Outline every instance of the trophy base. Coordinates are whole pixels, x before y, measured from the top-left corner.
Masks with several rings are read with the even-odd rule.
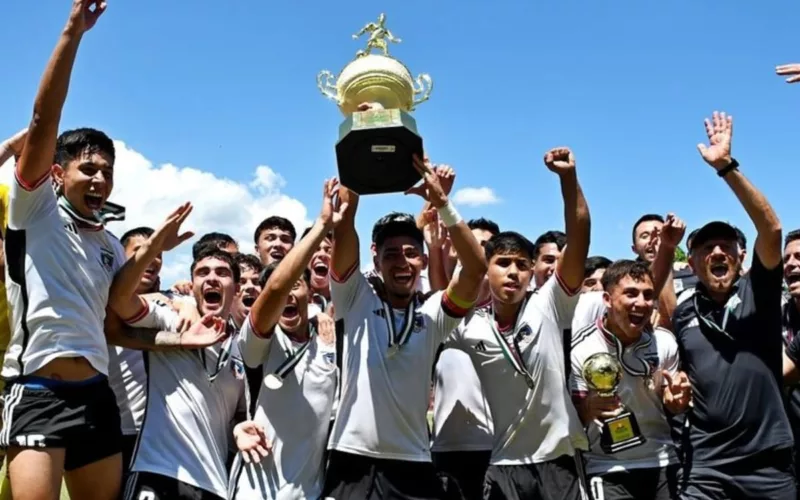
[[[410,114],[399,109],[383,109],[352,113],[340,126],[340,138],[336,146],[337,165],[341,184],[360,195],[403,192],[417,184],[421,178],[412,163],[412,155],[424,156],[422,140],[417,131],[416,122]]]
[[[646,442],[646,438],[642,435],[635,417],[631,412],[626,411],[617,416],[603,421],[601,437],[601,447],[604,452],[608,454],[612,454],[642,445]]]

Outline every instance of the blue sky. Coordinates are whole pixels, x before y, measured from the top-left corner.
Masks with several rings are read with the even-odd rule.
[[[717,108],[735,116],[734,152],[747,176],[768,195],[787,229],[800,226],[800,215],[792,208],[796,159],[800,86],[788,86],[773,74],[776,64],[800,61],[800,49],[791,28],[800,19],[800,5],[795,2],[628,1],[381,1],[293,2],[182,0],[109,0],[109,9],[81,46],[62,123],[64,127],[93,126],[102,129],[146,158],[157,171],[165,163],[191,168],[248,188],[258,165],[267,165],[284,179],[279,193],[307,206],[310,218],[318,211],[322,178],[335,174],[334,144],[341,116],[334,104],[321,97],[314,81],[320,69],[340,70],[363,45],[349,36],[384,11],[388,27],[404,41],[391,51],[415,73],[428,72],[436,82],[433,96],[414,113],[431,159],[457,168],[457,187],[490,187],[501,201],[480,207],[459,206],[464,218],[485,216],[533,238],[545,230],[564,226],[558,179],[541,164],[547,148],[566,144],[576,151],[580,178],[593,215],[592,253],[621,258],[630,254],[630,225],[641,213],[676,211],[692,228],[710,219],[723,218],[741,226],[752,240],[753,227],[727,187],[701,160],[694,146],[704,139],[702,119]],[[28,121],[37,83],[69,10],[68,0],[41,2],[13,2],[5,6],[0,41],[6,71],[1,86],[0,134],[9,135]],[[392,195],[362,199],[358,222],[363,241],[375,220],[389,210],[417,211],[419,200]],[[142,190],[135,176],[114,190]],[[217,191],[208,188],[194,203],[206,203]],[[254,227],[237,228],[237,234],[249,234]],[[180,191],[183,183],[159,188]],[[164,212],[147,215],[156,223]]]

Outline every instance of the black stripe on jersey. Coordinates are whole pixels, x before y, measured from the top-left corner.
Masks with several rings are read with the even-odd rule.
[[[574,349],[577,345],[585,340],[593,334],[596,328],[595,322],[591,322],[579,330],[574,336],[574,338],[571,343],[571,349]]]
[[[142,438],[146,423],[150,401],[149,392],[151,378],[150,375],[150,361],[149,359],[150,353],[147,350],[141,351],[143,358],[144,369],[146,381],[145,388],[146,386],[145,398],[146,398],[144,414],[143,415],[142,421],[131,457],[131,463],[127,466],[130,473],[130,479],[133,479],[134,475],[132,471],[133,464],[135,463],[136,457],[140,448]],[[131,483],[130,480],[125,487],[127,495],[127,490]],[[131,482],[135,484],[135,479]]]
[[[262,383],[264,379],[264,366],[263,362],[258,368],[250,368],[245,365],[245,387],[248,405],[247,406],[248,418],[253,419]]]
[[[23,332],[23,339],[21,349],[17,361],[19,368],[19,377],[24,374],[23,356],[30,340],[30,332],[27,323],[27,317],[29,306],[29,300],[25,270],[26,248],[26,231],[8,228],[6,233],[5,246],[5,258],[9,279],[20,287],[20,295],[22,302],[22,309],[19,313],[21,318],[20,327]]]
[[[339,371],[336,393],[336,399],[341,400],[342,383],[343,377],[343,354],[345,331],[344,319],[335,320],[335,354],[336,358],[335,363]]]

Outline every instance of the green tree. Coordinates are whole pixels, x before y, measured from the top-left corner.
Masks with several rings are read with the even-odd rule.
[[[688,260],[687,254],[682,250],[680,246],[679,246],[675,248],[675,252],[674,261],[677,262],[687,262]]]

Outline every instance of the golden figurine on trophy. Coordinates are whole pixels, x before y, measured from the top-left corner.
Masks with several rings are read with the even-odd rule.
[[[378,21],[369,23],[353,36],[354,40],[369,33],[366,48],[357,52],[355,58],[344,67],[337,77],[326,69],[318,74],[317,83],[322,94],[335,102],[347,119],[340,125],[339,138],[336,147],[337,163],[341,184],[360,194],[372,194],[404,191],[416,184],[421,178],[412,163],[412,154],[423,156],[422,140],[417,131],[416,120],[409,114],[419,104],[429,99],[433,86],[429,75],[421,74],[414,78],[403,63],[389,55],[389,43],[401,43],[385,26],[386,14],[380,14]],[[358,110],[362,102],[370,105],[368,110]]]
[[[601,441],[601,447],[605,453],[611,454],[638,446],[645,443],[646,439],[641,433],[635,415],[627,410],[620,403],[620,411],[616,416],[602,420]],[[619,361],[612,354],[600,352],[590,356],[584,363],[582,367],[582,375],[590,389],[596,392],[599,397],[616,397],[618,387],[623,377],[623,369]]]

